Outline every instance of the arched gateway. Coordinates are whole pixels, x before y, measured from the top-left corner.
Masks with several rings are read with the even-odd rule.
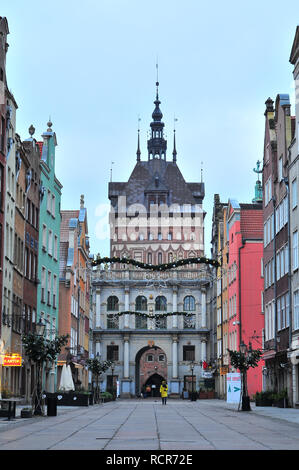
[[[152,390],[151,395],[154,396],[159,396],[159,391],[162,380],[167,380],[167,358],[165,352],[159,346],[146,346],[137,352],[135,360],[135,392],[136,396],[140,396],[142,389],[148,385],[150,385]]]

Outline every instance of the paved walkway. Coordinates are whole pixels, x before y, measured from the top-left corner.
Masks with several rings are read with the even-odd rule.
[[[166,406],[162,405],[158,399],[137,399],[127,400],[117,399],[116,401],[87,407],[58,407],[57,417],[36,417],[29,419],[20,419],[18,407],[16,420],[10,422],[0,418],[0,450],[153,450],[243,450],[299,450],[299,409],[283,409],[271,407],[256,407],[253,403],[251,412],[238,411],[238,406],[229,404],[221,400],[199,400],[195,402],[169,399]]]

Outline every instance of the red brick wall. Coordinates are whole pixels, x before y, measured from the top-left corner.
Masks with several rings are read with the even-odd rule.
[[[166,355],[163,350],[159,348],[157,349],[152,348],[148,350],[143,353],[140,359],[140,383],[141,389],[151,375],[156,374],[161,375],[167,382],[167,359]],[[164,354],[165,359],[162,363],[158,359],[160,354]],[[149,354],[153,355],[153,361],[151,362],[148,361],[147,358]]]

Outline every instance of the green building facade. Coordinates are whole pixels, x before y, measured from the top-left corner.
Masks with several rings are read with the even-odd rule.
[[[57,145],[56,134],[51,130],[52,123],[48,121],[48,130],[42,134],[43,142],[39,143],[41,154],[40,166],[41,170],[40,197],[39,238],[38,277],[39,281],[37,295],[37,323],[40,319],[45,325],[45,335],[48,339],[52,339],[58,332],[59,300],[59,257],[60,235],[61,215],[60,211],[61,207],[61,194],[62,186],[55,175],[55,149]],[[57,373],[57,365],[46,367],[44,371],[44,379],[43,386],[46,391],[53,392],[56,390]]]

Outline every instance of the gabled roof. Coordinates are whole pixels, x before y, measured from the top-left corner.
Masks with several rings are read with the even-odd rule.
[[[289,62],[294,65],[295,65],[298,59],[299,55],[299,26],[297,26],[293,43],[290,56]]]
[[[240,227],[243,239],[254,239],[254,240],[258,239],[263,240],[263,215],[262,204],[241,204],[241,210]]]
[[[136,204],[144,204],[145,200],[145,192],[151,191],[152,192],[168,192],[170,196],[170,204],[192,204],[201,203],[204,196],[204,183],[187,183],[184,178],[175,162],[161,159],[152,159],[148,161],[141,161],[137,162],[127,183],[121,182],[109,183],[109,197],[125,195],[127,199],[127,205]]]

